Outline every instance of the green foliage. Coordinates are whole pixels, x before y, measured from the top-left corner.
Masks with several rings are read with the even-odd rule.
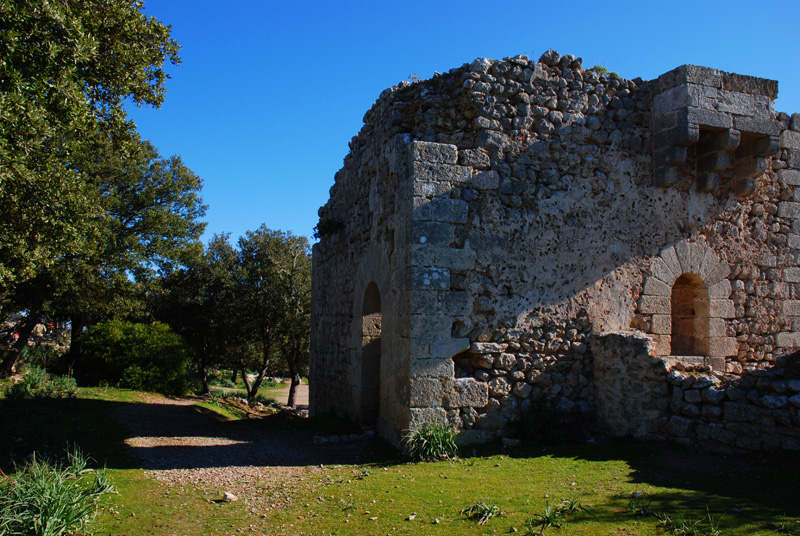
[[[706,508],[706,518],[693,521],[689,520],[683,511],[673,514],[669,514],[662,512],[658,512],[654,514],[658,519],[662,528],[672,534],[680,536],[720,536],[722,533],[720,527],[720,518],[712,515],[709,508]]]
[[[5,391],[5,397],[10,400],[15,400],[41,398],[72,398],[76,396],[77,386],[74,378],[67,376],[53,376],[49,374],[42,368],[35,366],[28,366],[22,381],[8,386]]]
[[[77,449],[68,453],[66,464],[54,463],[34,455],[30,461],[21,467],[16,467],[15,474],[0,484],[0,534],[35,536],[57,536],[65,534],[90,534],[87,529],[97,512],[97,500],[104,494],[114,490],[105,477],[105,471],[98,471],[87,468],[87,460]]]
[[[499,506],[493,503],[487,502],[480,500],[461,510],[460,514],[468,518],[477,520],[477,525],[484,525],[488,520],[501,514]]]
[[[433,421],[423,423],[419,428],[407,432],[403,439],[403,452],[414,461],[434,461],[446,459],[455,459],[458,454],[458,448],[455,441],[456,432],[452,427]]]
[[[628,501],[628,508],[631,513],[632,514],[637,517],[649,516],[654,514],[650,507],[652,502],[641,492],[635,492]]]
[[[64,1],[60,0],[0,0],[0,128],[0,198],[4,208],[0,215],[0,282],[6,284],[24,281],[62,256],[83,252],[95,242],[94,232],[102,215],[99,203],[103,200],[76,161],[97,133],[132,127],[126,121],[123,101],[128,97],[140,105],[159,106],[163,101],[167,76],[161,66],[166,62],[179,63],[178,45],[170,36],[170,28],[141,13],[143,3],[135,0],[110,1],[104,0]]]
[[[527,535],[544,536],[544,532],[547,528],[552,527],[560,528],[566,520],[568,516],[578,511],[591,514],[591,511],[575,498],[564,499],[558,503],[552,502],[547,498],[545,508],[543,514],[535,514],[527,520]]]
[[[46,345],[37,345],[35,346],[27,346],[19,353],[19,362],[23,364],[35,366],[48,370],[52,368],[63,353],[52,346]]]
[[[83,338],[84,357],[76,371],[79,380],[95,385],[104,380],[117,386],[148,391],[154,391],[169,395],[182,395],[188,390],[187,373],[190,354],[182,337],[172,331],[168,325],[159,322],[145,324],[115,320],[95,325]]]
[[[595,65],[590,69],[602,74],[607,74],[612,78],[621,79],[621,76],[616,72],[610,71],[606,68],[600,65]]]

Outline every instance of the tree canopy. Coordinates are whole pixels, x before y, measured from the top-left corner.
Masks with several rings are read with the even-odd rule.
[[[164,98],[167,75],[163,68],[165,62],[179,63],[178,43],[170,37],[170,27],[144,15],[142,2],[131,0],[0,0],[0,198],[4,207],[0,214],[0,295],[16,282],[32,278],[39,268],[49,266],[63,255],[90,248],[98,239],[96,232],[105,213],[96,184],[88,180],[81,164],[92,151],[92,144],[109,133],[131,130],[132,126],[127,123],[123,103],[127,98],[140,105],[160,106]]]

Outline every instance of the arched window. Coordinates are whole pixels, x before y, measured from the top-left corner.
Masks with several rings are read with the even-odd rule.
[[[683,273],[674,283],[671,294],[671,354],[678,356],[707,356],[709,351],[709,299],[707,286],[700,277],[692,273]]]
[[[381,350],[381,303],[379,290],[375,282],[370,282],[365,291],[362,309],[361,395],[360,407],[361,421],[366,424],[376,424],[380,411],[380,372]]]

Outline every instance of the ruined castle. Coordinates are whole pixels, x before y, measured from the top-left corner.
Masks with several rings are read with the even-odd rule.
[[[544,400],[562,412],[581,414],[611,435],[671,440],[722,452],[800,448],[800,369],[791,355],[800,345],[800,119],[774,110],[777,82],[687,64],[650,81],[623,79],[600,68],[584,69],[580,58],[548,51],[537,62],[521,56],[499,60],[480,59],[431,78],[386,89],[367,113],[319,216],[319,243],[314,246],[310,405],[313,414],[334,413],[377,428],[381,435],[397,445],[405,431],[431,419],[456,426],[464,443],[512,436],[515,422],[534,402]]]

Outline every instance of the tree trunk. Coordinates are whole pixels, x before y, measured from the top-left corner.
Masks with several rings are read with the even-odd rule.
[[[247,397],[250,398],[251,385],[248,377],[246,368],[242,363],[240,366],[240,370],[243,380],[244,385],[247,392]]]
[[[231,382],[235,384],[236,383],[237,373],[238,372],[236,368],[234,368],[232,372],[231,381]]]
[[[296,408],[296,401],[297,389],[301,382],[301,378],[299,372],[293,371],[291,374],[291,381],[288,398],[287,405],[293,408]]]
[[[205,350],[201,353],[200,364],[200,368],[199,373],[202,385],[202,390],[201,394],[204,395],[210,394],[210,387],[208,383],[208,377],[206,367],[206,359]]]
[[[19,332],[19,337],[0,364],[0,378],[6,378],[10,376],[14,373],[14,365],[22,349],[26,347],[32,333],[35,327],[41,320],[41,314],[37,311],[31,311],[26,317],[23,325]]]
[[[71,319],[70,338],[70,348],[65,357],[67,372],[68,376],[72,374],[75,364],[80,358],[83,334],[84,330],[87,326],[87,318],[77,315]]]

